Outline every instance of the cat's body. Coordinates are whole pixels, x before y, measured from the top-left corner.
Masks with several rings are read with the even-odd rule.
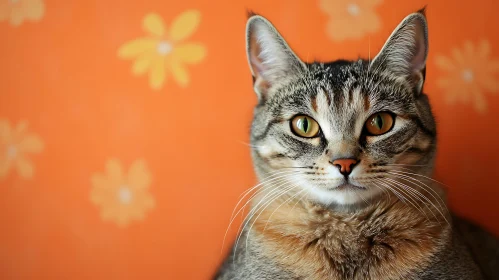
[[[218,274],[216,279],[480,279],[497,276],[490,264],[497,259],[498,245],[495,239],[483,232],[480,240],[466,241],[464,227],[447,212],[441,189],[431,176],[436,148],[436,130],[428,99],[422,91],[425,75],[425,63],[428,50],[426,19],[420,11],[409,16],[399,25],[378,55],[371,61],[364,60],[306,64],[299,60],[271,24],[260,16],[252,16],[248,23],[248,56],[259,101],[255,111],[251,135],[253,158],[256,172],[261,182],[260,188],[252,198],[252,208],[244,224],[242,233]],[[487,238],[488,257],[478,251]],[[476,255],[483,262],[489,262],[489,266],[479,266]]]
[[[277,201],[264,212],[250,232],[244,232],[238,244],[230,253],[216,279],[387,279],[498,279],[497,269],[495,261],[499,257],[497,249],[499,245],[496,240],[487,233],[475,227],[470,231],[471,224],[454,217],[452,231],[445,221],[431,223],[395,199],[391,204],[381,205],[374,205],[353,215],[338,215],[334,212],[316,205],[281,206],[275,213],[274,210],[284,201]],[[273,215],[269,224],[265,215]],[[480,255],[484,262],[480,264]],[[472,235],[475,239],[465,235]]]

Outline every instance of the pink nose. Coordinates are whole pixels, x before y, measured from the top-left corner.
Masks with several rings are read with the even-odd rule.
[[[340,173],[344,175],[348,175],[351,173],[353,166],[357,164],[358,162],[358,161],[354,159],[350,159],[346,158],[348,159],[337,159],[332,162],[332,164],[336,166],[340,169]]]

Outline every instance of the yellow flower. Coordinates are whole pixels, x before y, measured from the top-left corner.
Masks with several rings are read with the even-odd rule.
[[[43,0],[0,0],[0,21],[9,20],[10,24],[17,26],[21,24],[23,20],[28,19],[34,21],[38,21],[43,17],[45,8]]]
[[[143,21],[143,27],[148,36],[128,42],[121,46],[118,51],[118,57],[125,59],[135,59],[132,69],[133,75],[140,75],[148,72],[150,86],[154,89],[161,89],[165,81],[166,76],[168,71],[180,86],[187,86],[189,82],[188,74],[185,68],[185,64],[193,64],[198,63],[205,57],[206,53],[204,46],[196,43],[189,43],[184,40],[192,35],[197,28],[200,20],[200,13],[194,10],[190,10],[181,14],[173,20],[168,33],[162,19],[159,15],[153,13],[146,15]]]
[[[379,30],[381,24],[378,16],[374,10],[383,0],[320,0],[320,7],[322,11],[329,15],[329,20],[326,28],[326,32],[333,41],[342,41],[346,39],[358,39],[367,33],[372,33]]]
[[[101,218],[106,221],[112,221],[120,226],[127,226],[132,220],[142,220],[146,212],[154,207],[154,199],[148,190],[151,180],[151,176],[144,161],[140,160],[135,161],[131,166],[127,174],[123,174],[122,165],[118,160],[112,159],[107,161],[105,174],[96,173],[91,178],[91,182],[93,186],[90,197],[92,202],[101,209]]]
[[[456,48],[452,49],[450,58],[440,55],[436,56],[436,64],[442,71],[447,72],[445,76],[437,80],[437,85],[445,91],[447,102],[451,104],[457,101],[464,103],[471,102],[477,111],[483,113],[486,111],[487,106],[483,91],[496,92],[499,90],[499,80],[496,75],[499,70],[499,60],[494,60],[490,58],[490,45],[488,41],[484,40],[478,44],[474,45],[469,41],[465,42],[463,49]]]
[[[38,153],[42,151],[44,146],[41,140],[37,135],[27,132],[27,122],[19,122],[13,130],[8,121],[0,118],[0,179],[6,177],[11,169],[13,168],[17,169],[17,173],[24,178],[31,178],[34,172],[34,168],[32,164],[28,159],[28,155],[32,153]]]

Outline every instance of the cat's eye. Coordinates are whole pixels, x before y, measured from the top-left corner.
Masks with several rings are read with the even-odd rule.
[[[299,115],[294,117],[291,121],[291,130],[296,134],[301,137],[310,138],[318,136],[320,129],[319,125],[315,120],[310,117],[303,115]]]
[[[381,112],[374,114],[369,117],[365,124],[365,128],[368,134],[371,135],[381,135],[387,132],[393,127],[394,123],[394,118],[392,114],[385,112]]]

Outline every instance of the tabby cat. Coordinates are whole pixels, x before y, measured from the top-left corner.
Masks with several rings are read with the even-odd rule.
[[[427,21],[423,9],[406,17],[396,28],[378,54],[371,60],[360,59],[355,61],[338,60],[330,63],[305,63],[298,58],[270,22],[260,15],[251,15],[247,23],[247,54],[258,102],[255,108],[251,132],[252,158],[260,184],[251,191],[251,210],[242,226],[241,233],[228,257],[216,275],[217,279],[499,279],[495,263],[498,259],[498,243],[495,238],[473,225],[450,214],[446,207],[444,193],[439,183],[431,179],[436,149],[436,129],[428,98],[423,92],[428,45]]]

